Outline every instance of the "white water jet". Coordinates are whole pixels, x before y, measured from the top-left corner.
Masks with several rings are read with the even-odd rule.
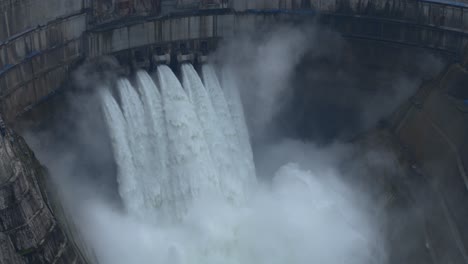
[[[154,183],[160,186],[160,197],[155,196],[150,198],[149,205],[152,209],[160,209],[164,215],[170,214],[170,211],[173,206],[174,196],[174,186],[170,184],[168,168],[167,139],[167,132],[165,124],[164,114],[161,95],[156,85],[146,71],[139,71],[136,75],[139,90],[141,94],[145,115],[145,121],[146,121],[149,133],[149,139],[147,143],[150,148],[150,154],[148,164],[152,173],[150,177],[157,179]],[[149,186],[149,192],[152,188],[156,188],[158,187]]]
[[[116,158],[120,168],[119,183],[133,178],[132,192],[134,196],[121,194],[127,209],[140,218],[156,219],[159,209],[163,215],[181,218],[194,200],[213,196],[222,197],[237,204],[245,199],[246,171],[239,149],[239,139],[219,84],[214,88],[220,96],[211,98],[193,67],[189,65],[183,65],[185,91],[176,77],[167,66],[158,66],[158,77],[161,88],[161,92],[148,74],[144,72],[138,72],[136,76],[138,92],[127,79],[117,80],[122,112],[109,92],[102,101],[112,99],[114,109],[107,109],[108,116],[121,114],[120,123],[107,118],[110,131],[122,131],[121,139],[113,144],[114,152],[124,152]],[[212,107],[222,105],[224,120]],[[210,78],[218,78],[209,74]]]
[[[155,214],[155,206],[161,198],[162,187],[156,176],[157,172],[153,170],[153,165],[156,161],[152,161],[152,156],[151,145],[152,139],[150,135],[143,105],[138,93],[128,80],[119,80],[118,85],[122,106],[123,112],[126,122],[126,129],[133,161],[134,163],[140,190],[144,198],[144,206],[140,214],[144,216],[151,216]]]
[[[118,173],[117,179],[119,186],[119,193],[125,206],[130,213],[139,215],[143,207],[143,197],[139,186],[137,175],[138,172],[133,161],[126,129],[126,121],[116,101],[107,87],[102,87],[100,91],[103,112],[108,128],[113,149],[114,157],[116,161]]]
[[[101,91],[104,112],[119,172],[119,192],[129,214],[123,214],[111,210],[97,203],[90,203],[87,213],[88,237],[93,238],[98,234],[103,238],[91,240],[96,248],[99,260],[106,264],[152,263],[173,264],[279,264],[290,263],[297,264],[310,263],[333,264],[341,263],[360,264],[375,263],[371,244],[377,236],[369,223],[358,218],[346,217],[355,214],[359,209],[347,198],[327,186],[320,176],[330,177],[334,175],[317,175],[294,163],[287,164],[278,170],[270,187],[256,184],[255,174],[248,132],[237,86],[227,78],[223,78],[222,87],[212,66],[203,66],[204,85],[192,65],[182,65],[183,86],[168,66],[159,66],[157,72],[159,88],[146,72],[137,72],[137,90],[126,80],[122,80],[117,88],[121,98],[121,108],[107,88]],[[148,216],[157,221],[141,221]],[[256,188],[248,197],[249,188]],[[167,222],[175,217],[178,221]]]
[[[236,125],[243,121],[243,114],[239,105],[233,105],[233,111],[230,110],[216,75],[211,66],[204,66],[204,76],[206,89],[192,65],[182,65],[184,89],[171,70],[165,65],[158,67],[157,76],[160,86],[161,92],[148,74],[142,71],[136,73],[136,88],[126,79],[118,80],[117,87],[122,107],[115,106],[116,100],[112,98],[114,109],[107,109],[107,115],[124,115],[120,119],[120,123],[107,118],[110,130],[122,131],[122,139],[113,145],[114,151],[126,152],[117,161],[120,170],[119,183],[129,179],[133,179],[132,191],[135,196],[121,194],[127,209],[139,217],[156,220],[158,213],[170,217],[181,218],[194,200],[215,196],[221,197],[240,206],[245,201],[247,193],[255,179],[252,156],[245,124],[236,130]],[[110,93],[103,96],[103,100],[109,100]],[[238,98],[234,103],[240,103]]]
[[[184,90],[172,71],[167,66],[160,66],[158,70],[159,88],[146,72],[138,72],[136,78],[137,86],[133,87],[127,80],[122,80],[118,86],[119,100],[113,97],[109,89],[100,89],[103,113],[107,124],[118,169],[119,192],[127,212],[121,213],[97,202],[86,203],[86,219],[82,222],[86,227],[86,236],[95,249],[100,263],[108,264],[151,263],[174,264],[258,264],[311,263],[334,264],[346,262],[352,264],[367,264],[377,262],[372,251],[372,245],[377,237],[370,223],[349,216],[359,211],[355,204],[340,193],[335,192],[320,178],[331,176],[313,173],[302,168],[297,164],[288,164],[277,171],[272,186],[255,185],[255,192],[239,207],[218,198],[226,196],[226,186],[233,183],[244,188],[256,176],[251,174],[248,162],[252,162],[249,140],[237,87],[224,78],[221,87],[213,70],[204,72],[205,87],[191,65],[185,65],[182,70]],[[235,165],[232,173],[221,164],[230,161]],[[165,221],[162,216],[176,217],[180,220],[173,222]],[[210,92],[215,90],[218,96],[211,96]],[[243,191],[232,195],[245,195]]]
[[[171,174],[171,178],[176,182],[177,189],[176,200],[176,207],[177,215],[180,216],[187,209],[188,203],[194,199],[198,199],[202,196],[209,196],[219,194],[219,180],[213,165],[213,161],[200,125],[199,119],[193,106],[178,80],[169,67],[163,65],[158,67],[158,77],[161,87],[161,91],[166,122],[169,159],[169,169]]]
[[[218,175],[221,189],[224,195],[229,201],[237,202],[238,197],[242,197],[243,194],[241,178],[233,160],[238,157],[232,155],[232,151],[229,150],[228,140],[223,132],[219,127],[219,121],[209,95],[204,86],[200,78],[191,64],[184,64],[182,67],[182,73],[183,85],[194,107],[195,111],[199,118],[202,129],[212,157],[214,162],[213,166],[216,170]]]
[[[204,83],[208,93],[210,95],[213,106],[218,118],[219,127],[223,132],[225,136],[229,151],[231,152],[232,162],[237,169],[238,180],[241,185],[241,188],[243,192],[242,197],[246,197],[249,193],[249,189],[253,188],[252,183],[255,181],[251,178],[255,176],[249,173],[249,162],[246,160],[249,158],[243,155],[242,146],[226,99],[214,69],[211,65],[203,65],[202,70]]]
[[[250,141],[250,137],[244,113],[242,102],[237,84],[234,80],[233,76],[225,69],[222,72],[222,81],[221,79],[222,86],[225,96],[231,115],[235,129],[236,129],[241,148],[242,155],[244,155],[249,175],[250,183],[248,184],[254,188],[256,182],[256,175],[252,149]]]

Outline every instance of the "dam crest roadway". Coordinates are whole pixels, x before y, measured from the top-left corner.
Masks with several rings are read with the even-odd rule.
[[[47,99],[63,86],[71,71],[84,60],[90,60],[106,55],[115,55],[123,65],[133,64],[139,67],[148,68],[155,56],[169,54],[174,60],[181,51],[195,54],[203,54],[214,50],[221,39],[233,38],[245,27],[255,28],[282,21],[310,21],[328,26],[349,38],[429,49],[457,61],[463,61],[468,34],[468,3],[464,1],[420,1],[410,0],[390,1],[386,0],[366,1],[339,0],[333,1],[318,0],[302,1],[287,0],[279,1],[207,1],[154,1],[144,0],[122,1],[112,4],[110,0],[61,1],[57,0],[41,1],[33,0],[11,1],[2,0],[0,4],[0,21],[4,21],[0,30],[0,99],[2,103],[1,111],[8,122]]]

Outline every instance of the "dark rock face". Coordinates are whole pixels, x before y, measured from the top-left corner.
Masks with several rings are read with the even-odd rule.
[[[12,131],[6,129],[4,136],[0,135],[0,257],[0,264],[39,263],[86,263],[82,255],[66,231],[66,225],[57,220],[45,191],[44,180],[45,172],[23,139]]]

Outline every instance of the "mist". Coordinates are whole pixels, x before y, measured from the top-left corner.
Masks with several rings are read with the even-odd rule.
[[[423,81],[428,80],[439,73],[444,65],[443,60],[425,51],[414,49],[406,49],[383,44],[379,45],[353,39],[346,39],[339,34],[327,28],[308,24],[300,25],[279,24],[260,29],[253,33],[248,29],[234,38],[226,40],[217,51],[216,57],[226,70],[240,77],[236,78],[247,114],[247,120],[254,143],[270,139],[275,140],[282,137],[311,140],[319,144],[328,144],[338,141],[349,141],[358,134],[368,131],[389,117],[398,107],[412,96]]]
[[[361,145],[351,139],[364,132],[374,129],[380,121],[384,120],[415,92],[421,81],[440,69],[442,63],[429,57],[431,67],[418,69],[419,65],[408,65],[418,74],[405,74],[390,67],[369,75],[371,71],[345,55],[352,50],[348,42],[336,33],[315,27],[307,28],[284,25],[258,34],[246,33],[235,39],[225,41],[211,59],[223,81],[229,80],[239,89],[251,138],[258,182],[245,203],[234,205],[211,193],[191,203],[184,217],[173,221],[165,221],[163,217],[147,218],[136,216],[126,210],[118,193],[117,171],[108,130],[104,123],[97,94],[102,87],[114,87],[119,76],[115,73],[114,62],[106,61],[99,65],[99,71],[87,64],[75,74],[73,97],[68,100],[66,109],[51,130],[26,131],[24,135],[41,162],[47,167],[54,182],[58,186],[63,202],[84,240],[84,246],[101,264],[158,263],[179,264],[190,263],[296,264],[307,263],[335,264],[342,263],[356,264],[375,263],[384,264],[388,262],[388,250],[382,201],[378,199],[383,193],[379,180],[394,163],[393,153],[383,148],[367,145],[363,151]],[[414,59],[403,57],[392,66],[403,64]],[[356,153],[366,154],[356,158]]]

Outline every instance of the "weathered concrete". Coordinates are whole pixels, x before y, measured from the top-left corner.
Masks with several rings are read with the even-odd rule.
[[[465,224],[468,214],[468,208],[466,204],[468,197],[468,180],[467,173],[468,157],[467,153],[468,131],[467,113],[460,106],[465,98],[457,98],[449,96],[449,91],[459,84],[466,88],[468,73],[460,64],[454,64],[438,78],[433,81],[422,86],[420,90],[408,105],[404,106],[397,115],[399,121],[395,122],[394,132],[397,137],[413,156],[415,164],[419,163],[421,167],[421,173],[425,175],[433,191],[425,196],[437,197],[436,203],[428,206],[442,208],[440,219],[432,212],[426,212],[429,225],[432,220],[434,228],[443,224],[446,230],[439,234],[434,234],[432,247],[441,251],[435,253],[439,263],[465,263],[468,259],[468,229]],[[443,249],[450,250],[454,254],[449,254]]]
[[[45,1],[39,0],[0,0],[0,42],[7,40],[37,27],[41,25],[45,25],[52,21],[61,17],[66,17],[81,12],[85,7],[85,1],[74,1],[52,0]]]
[[[42,1],[24,0],[10,1],[2,0],[0,6],[3,21],[3,43],[0,47],[0,99],[3,103],[1,110],[9,122],[41,101],[59,88],[67,78],[69,72],[80,58],[91,57],[122,52],[130,61],[136,49],[148,59],[154,50],[162,45],[167,49],[176,50],[181,43],[196,50],[203,41],[215,48],[218,39],[233,36],[244,27],[251,27],[280,20],[303,19],[313,18],[336,29],[347,37],[400,44],[433,49],[460,57],[467,42],[468,24],[468,4],[464,1],[393,0],[365,1],[343,0],[338,1],[312,0],[300,0],[250,1],[239,0],[223,1],[171,1],[139,0],[117,1],[113,0],[79,1]],[[171,11],[177,15],[160,17],[156,14]],[[221,10],[209,8],[222,8],[227,6],[234,9]],[[206,10],[199,12],[189,8],[200,8]]]
[[[244,28],[253,28],[278,21],[311,20],[327,25],[340,32],[346,37],[426,48],[449,55],[460,60],[466,66],[468,58],[464,53],[468,42],[468,1],[396,0],[242,0],[221,1],[131,0],[125,1],[103,0],[0,0],[0,111],[10,123],[19,115],[47,98],[61,87],[77,63],[86,58],[91,59],[110,54],[126,59],[128,63],[141,59],[144,66],[159,47],[174,54],[183,45],[190,50],[198,50],[205,45],[210,49],[215,49],[219,39],[233,37]],[[433,186],[439,200],[440,215],[434,216],[445,219],[448,237],[434,236],[434,243],[448,243],[457,259],[446,260],[441,256],[434,256],[442,263],[459,263],[466,259],[468,232],[464,227],[468,212],[463,205],[467,198],[466,164],[468,164],[468,128],[466,124],[467,107],[460,99],[447,96],[454,87],[464,83],[466,72],[462,66],[454,66],[437,81],[423,87],[413,101],[395,120],[395,133],[414,155]],[[0,161],[4,162],[0,169],[0,263],[82,263],[82,259],[68,232],[64,232],[65,221],[57,219],[40,184],[42,173],[36,160],[20,138],[13,136],[14,141],[0,138]]]
[[[63,225],[57,222],[45,191],[43,169],[27,146],[24,140],[8,129],[0,138],[0,246],[1,250],[0,263],[10,264],[23,263],[86,263],[74,243],[66,233]]]
[[[86,15],[78,15],[70,17],[55,21],[46,26],[38,28],[26,34],[16,38],[0,46],[0,68],[2,65],[4,70],[0,72],[0,97],[3,103],[1,109],[7,119],[13,118],[20,112],[47,96],[61,85],[68,75],[68,69],[83,56],[82,47],[81,36],[86,27],[85,21]]]
[[[92,14],[89,22],[93,24],[105,23],[110,21],[132,17],[137,16],[146,16],[155,15],[159,14],[161,6],[161,1],[157,0],[130,0],[126,1],[104,0],[96,0],[90,2],[89,7],[92,11]]]

